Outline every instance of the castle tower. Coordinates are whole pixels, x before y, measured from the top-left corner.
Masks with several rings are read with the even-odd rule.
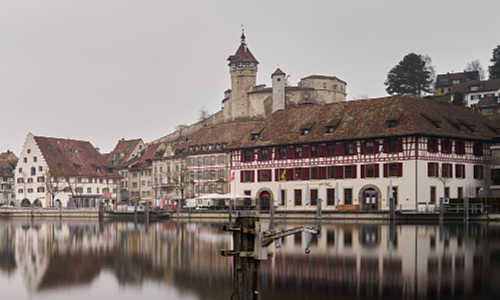
[[[285,73],[281,69],[277,68],[275,72],[271,75],[272,81],[272,112],[285,109],[285,88],[286,84]]]
[[[249,107],[248,92],[256,83],[257,66],[258,62],[248,48],[246,42],[246,38],[243,31],[241,38],[241,43],[235,54],[228,58],[231,78],[231,95],[230,100],[231,118],[232,120],[240,118],[244,118],[249,116]]]

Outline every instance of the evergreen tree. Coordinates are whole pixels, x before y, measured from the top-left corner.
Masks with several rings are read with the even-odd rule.
[[[489,65],[489,78],[492,79],[500,79],[500,45],[499,45],[494,49],[493,50],[493,55],[491,61],[493,63],[490,67]]]
[[[384,84],[387,86],[386,91],[390,94],[409,95],[407,94],[419,95],[432,92],[432,85],[434,77],[434,70],[431,64],[431,59],[427,56],[418,55],[414,53],[410,53],[403,58],[404,59],[391,69],[387,76],[387,80]]]

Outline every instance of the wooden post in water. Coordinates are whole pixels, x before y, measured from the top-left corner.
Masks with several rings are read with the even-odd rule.
[[[469,199],[470,198],[466,197],[464,199],[464,222],[468,222],[469,220]]]
[[[102,202],[103,201],[99,201],[98,212],[98,216],[99,222],[102,222],[103,220],[104,210],[104,206]]]
[[[145,215],[146,229],[147,230],[148,230],[150,218],[149,203],[145,206],[145,212],[144,210]]]
[[[259,260],[257,260],[249,254],[254,251],[254,245],[257,216],[252,212],[241,212],[239,216],[237,217],[233,226],[242,229],[233,231],[234,252],[240,252],[244,255],[234,255],[233,272],[233,295],[231,299],[238,300],[258,300],[258,274]]]

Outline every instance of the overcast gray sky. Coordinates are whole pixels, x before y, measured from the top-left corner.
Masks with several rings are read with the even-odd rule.
[[[486,70],[493,48],[500,43],[500,1],[492,0],[460,1],[455,0],[315,1],[250,1],[80,0],[0,0],[0,152],[10,149],[18,153],[28,132],[41,135],[89,140],[103,151],[110,151],[119,138],[142,138],[147,142],[164,135],[177,125],[195,122],[202,106],[210,112],[219,110],[224,90],[230,87],[226,58],[235,52],[239,44],[240,26],[245,25],[248,45],[259,62],[258,82],[270,85],[270,75],[278,65],[290,76],[294,85],[302,77],[312,74],[334,75],[348,82],[348,98],[385,96],[385,75],[406,53],[429,54],[438,73],[462,70],[467,62],[478,58]]]

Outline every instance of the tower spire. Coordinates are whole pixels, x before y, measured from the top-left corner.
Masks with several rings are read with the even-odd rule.
[[[241,44],[246,44],[246,39],[244,26],[242,23],[241,28],[242,32],[241,37]]]

